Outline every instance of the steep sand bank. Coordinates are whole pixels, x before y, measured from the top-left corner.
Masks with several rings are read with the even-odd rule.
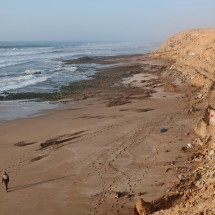
[[[183,79],[193,85],[202,88],[194,95],[200,98],[208,97],[209,96],[213,98],[213,100],[215,96],[214,85],[215,76],[214,78],[215,56],[215,29],[196,29],[179,33],[172,37],[161,45],[160,49],[150,55],[154,58],[155,57],[172,60],[174,62],[171,68],[174,71],[178,71]]]
[[[182,152],[181,148],[194,139],[191,127],[196,118],[187,115],[187,100],[183,95],[184,85],[177,79],[173,84],[170,79],[169,63],[161,60],[151,60],[143,56],[136,56],[133,58],[129,57],[121,68],[129,74],[132,65],[138,65],[141,70],[131,79],[122,83],[123,87],[118,82],[108,91],[97,90],[95,94],[87,99],[69,103],[58,109],[48,111],[46,115],[34,118],[22,119],[0,124],[0,163],[1,175],[5,168],[9,172],[11,179],[9,192],[5,193],[3,185],[0,193],[0,210],[2,215],[21,214],[25,215],[30,214],[34,215],[43,214],[50,215],[65,214],[83,215],[90,214],[105,215],[129,215],[133,213],[133,206],[141,196],[147,201],[153,201],[161,196],[172,187],[174,181],[181,172],[186,175],[191,171],[192,165],[184,165],[190,154]],[[168,132],[160,133],[162,127],[166,128]]]
[[[205,117],[214,117],[205,111],[208,105],[215,107],[214,96],[214,83],[215,33],[215,29],[198,29],[179,33],[171,38],[161,45],[160,49],[150,55],[153,58],[160,58],[172,60],[173,64],[170,68],[175,75],[183,80],[189,85],[187,93],[187,98],[189,99],[189,103],[194,105],[195,109],[199,111],[193,111],[194,119],[198,122],[197,126],[193,124],[197,135],[195,140],[182,150],[189,151],[192,155],[186,163],[187,168],[191,164],[195,166],[192,172],[186,176],[180,177],[178,182],[176,182],[166,197],[160,200],[158,206],[153,202],[147,204],[141,201],[137,204],[138,211],[143,210],[138,214],[170,215],[174,214],[209,215],[215,214],[215,200],[214,196],[215,188],[214,184],[215,180],[215,170],[214,166],[215,162],[215,146],[214,142],[215,138],[215,128],[213,125],[209,125]],[[179,194],[180,198],[176,200],[173,198]],[[211,107],[209,107],[207,111],[211,109]]]

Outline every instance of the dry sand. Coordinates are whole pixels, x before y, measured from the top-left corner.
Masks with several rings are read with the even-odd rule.
[[[68,103],[59,108],[47,112],[42,116],[5,122],[0,124],[0,165],[1,175],[6,169],[10,176],[9,192],[6,193],[2,185],[0,189],[0,214],[5,215],[36,215],[40,214],[51,215],[85,215],[89,214],[108,215],[128,215],[132,214],[134,204],[138,198],[142,197],[147,201],[151,201],[161,196],[170,187],[177,178],[176,167],[182,166],[189,155],[180,151],[181,147],[192,141],[194,137],[191,130],[191,126],[194,120],[192,116],[188,117],[186,109],[187,102],[183,95],[183,91],[177,92],[164,92],[161,79],[162,73],[158,77],[157,73],[151,75],[152,70],[148,69],[148,73],[143,69],[144,74],[137,76],[138,80],[134,78],[125,84],[131,88],[142,78],[144,83],[149,81],[149,85],[137,85],[141,87],[147,87],[156,91],[151,97],[142,99],[141,95],[133,96],[130,103],[117,106],[107,107],[107,102],[102,99],[90,99]],[[148,65],[161,65],[160,61],[145,61],[139,56],[136,60],[139,64]],[[42,149],[40,144],[48,141],[56,144]],[[13,145],[22,142],[29,145],[20,147]],[[150,79],[159,79],[159,83],[152,84]],[[164,133],[159,132],[162,127],[169,129]],[[115,198],[116,192],[120,192],[120,198]],[[175,161],[175,165],[171,165],[171,161]]]

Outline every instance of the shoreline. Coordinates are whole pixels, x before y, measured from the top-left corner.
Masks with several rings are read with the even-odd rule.
[[[42,115],[44,115],[47,110],[58,108],[59,104],[55,103],[45,102],[38,102],[34,100],[10,100],[6,101],[1,101],[0,104],[0,123],[2,123],[13,120],[22,119],[30,117],[36,117]]]
[[[87,80],[82,80],[74,81],[65,85],[60,86],[60,90],[46,93],[47,92],[20,92],[16,93],[4,91],[5,96],[0,96],[0,101],[15,100],[23,100],[27,99],[29,100],[34,99],[40,101],[45,101],[49,100],[52,101],[57,101],[66,97],[71,97],[74,93],[75,95],[75,91],[80,90],[80,86],[78,89],[74,89],[70,86],[80,83],[86,86],[86,88],[91,79],[97,79],[100,74],[103,75],[103,71],[107,67],[111,67],[120,66],[121,63],[125,63],[126,60],[139,57],[148,56],[148,54],[130,54],[126,55],[106,56],[85,57],[82,57],[77,59],[65,60],[61,60],[61,62],[65,65],[80,64],[91,63],[95,64],[99,68],[94,68],[97,70],[94,75],[89,76]]]
[[[172,181],[177,179],[178,172],[177,168],[181,167],[189,156],[181,151],[181,147],[194,138],[191,128],[192,118],[187,118],[187,114],[184,110],[187,104],[187,100],[183,95],[183,86],[178,85],[176,90],[168,78],[169,63],[161,60],[154,60],[139,56],[131,58],[124,59],[124,64],[114,69],[105,68],[103,75],[107,75],[103,82],[98,81],[97,87],[91,92],[87,89],[76,96],[82,99],[72,104],[67,103],[60,108],[49,110],[46,115],[33,118],[21,119],[3,123],[0,129],[0,140],[1,146],[0,157],[1,173],[5,168],[11,176],[10,191],[6,196],[1,191],[0,196],[2,200],[0,207],[5,215],[14,213],[23,214],[69,214],[73,213],[78,215],[91,214],[131,214],[136,201],[141,197],[150,202],[163,195],[168,188],[172,187]],[[121,77],[125,75],[134,77],[122,84]],[[139,74],[143,74],[142,84],[134,78]],[[161,134],[160,130],[162,127],[167,128],[167,132]],[[110,88],[110,84],[119,84]],[[13,159],[7,158],[8,153]],[[115,81],[120,79],[120,83]],[[87,98],[82,97],[87,94]],[[185,135],[186,131],[190,135]]]
[[[24,118],[33,116],[39,114],[43,114],[43,110],[49,109],[53,109],[53,104],[57,104],[66,103],[66,101],[75,101],[84,100],[88,98],[101,97],[96,94],[101,92],[99,91],[115,91],[111,88],[126,88],[123,84],[123,80],[131,78],[133,74],[140,73],[141,69],[137,59],[140,58],[146,61],[148,54],[135,54],[131,55],[127,55],[91,57],[86,57],[70,60],[63,61],[67,64],[72,64],[78,62],[82,64],[83,63],[89,62],[102,65],[108,65],[97,70],[96,75],[92,75],[90,79],[84,80],[80,80],[61,87],[61,89],[59,92],[45,93],[10,93],[0,101],[2,106],[4,106],[4,103],[14,103],[13,107],[11,106],[11,112],[20,112],[13,119],[25,117]],[[32,108],[34,109],[34,104],[32,107],[29,103],[34,100],[37,107],[36,110],[29,111]],[[125,63],[128,59],[130,62],[134,59],[134,63],[129,63],[128,68]],[[22,101],[26,102],[31,107],[27,108],[25,104],[21,105]],[[5,113],[9,112],[9,110],[2,108]],[[11,121],[11,115],[5,118],[9,118]],[[123,71],[124,66],[125,68],[126,71]],[[47,105],[42,105],[47,102]],[[112,75],[114,73],[117,75]]]

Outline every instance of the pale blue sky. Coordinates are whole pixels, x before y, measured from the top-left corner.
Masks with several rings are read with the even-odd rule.
[[[215,27],[215,0],[0,0],[0,41],[18,40],[44,40],[99,41],[142,41],[151,42],[164,40],[175,33],[186,29],[208,27]]]

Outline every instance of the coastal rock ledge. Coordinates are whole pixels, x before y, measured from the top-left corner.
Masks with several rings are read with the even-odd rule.
[[[162,58],[171,60],[174,62],[171,69],[176,71],[181,72],[181,77],[186,81],[193,85],[201,88],[201,97],[207,97],[211,94],[215,99],[215,92],[214,87],[215,75],[214,77],[215,71],[215,29],[196,29],[192,30],[181,32],[175,35],[162,44],[159,49],[151,54],[151,58]]]

